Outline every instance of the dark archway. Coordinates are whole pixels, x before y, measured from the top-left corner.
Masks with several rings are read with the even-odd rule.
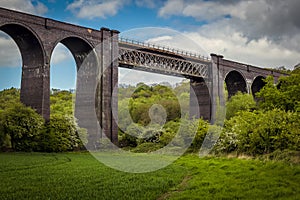
[[[261,90],[265,85],[266,83],[264,81],[265,77],[261,76],[257,76],[254,80],[251,86],[251,91],[253,96],[257,101],[255,94]]]
[[[3,24],[5,25],[0,26],[0,30],[4,32],[10,36],[14,41],[17,45],[20,51],[22,59],[22,71],[21,88],[21,92],[20,96],[21,102],[28,106],[30,106],[43,116],[46,120],[49,119],[49,107],[44,105],[49,105],[49,89],[47,83],[49,83],[49,68],[45,64],[45,54],[41,43],[39,39],[33,31],[27,28],[22,25],[13,23]]]
[[[234,95],[239,91],[243,93],[247,93],[247,85],[245,80],[241,73],[237,71],[232,71],[228,73],[225,79],[226,86],[228,91],[228,98],[230,98]]]

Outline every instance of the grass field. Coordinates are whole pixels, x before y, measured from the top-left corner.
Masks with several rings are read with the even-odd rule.
[[[252,160],[245,160],[233,158],[213,158],[211,157],[199,159],[196,155],[187,155],[179,159],[171,165],[163,169],[154,172],[137,174],[122,172],[109,168],[102,164],[88,153],[73,153],[53,154],[31,153],[1,153],[0,158],[0,199],[161,199],[266,199],[300,199],[300,166],[279,162]]]

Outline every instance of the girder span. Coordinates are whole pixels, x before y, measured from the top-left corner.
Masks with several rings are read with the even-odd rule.
[[[118,59],[120,68],[121,67],[134,68],[166,74],[189,77],[195,77],[208,78],[209,74],[208,70],[209,66],[209,63],[196,62],[191,60],[186,59],[182,57],[181,58],[165,55],[160,52],[155,53],[155,50],[151,49],[152,52],[147,52],[142,49],[132,48],[125,47],[120,45],[119,48],[119,55]]]

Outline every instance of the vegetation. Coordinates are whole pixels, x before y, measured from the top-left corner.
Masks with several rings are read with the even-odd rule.
[[[51,122],[45,123],[44,119],[31,108],[27,107],[20,102],[20,90],[12,88],[0,92],[0,148],[5,150],[10,149],[17,151],[36,151],[57,152],[74,150],[83,148],[83,141],[79,139],[81,135],[83,139],[86,134],[85,130],[78,127],[73,115],[72,100],[72,93],[65,91],[53,90],[51,96]]]
[[[266,84],[257,95],[258,102],[254,101],[252,95],[239,93],[229,99],[226,104],[227,111],[224,127],[212,126],[207,122],[201,119],[193,120],[188,120],[189,96],[189,83],[185,81],[172,88],[168,84],[148,85],[139,82],[136,86],[121,85],[119,92],[119,147],[135,152],[150,152],[161,148],[171,142],[174,148],[182,147],[190,144],[189,152],[198,152],[208,132],[221,132],[213,153],[218,154],[226,154],[234,152],[238,154],[245,154],[253,156],[257,156],[280,151],[300,151],[299,128],[300,120],[299,116],[300,106],[300,70],[294,70],[290,76],[280,78],[276,86],[272,77],[265,78]],[[86,142],[78,138],[86,138],[86,131],[78,127],[73,115],[73,108],[72,104],[73,94],[67,91],[52,90],[51,99],[51,121],[45,124],[42,118],[31,109],[26,107],[19,102],[19,90],[13,88],[0,92],[0,144],[2,149],[12,148],[17,151],[35,151],[58,152],[82,149]],[[194,141],[192,133],[195,133]]]
[[[259,101],[255,106],[252,97],[246,94],[238,94],[230,99],[227,103],[227,119],[225,122],[225,127],[222,132],[221,136],[215,148],[215,153],[228,153],[232,152],[243,153],[250,155],[261,155],[281,151],[283,152],[287,150],[292,151],[300,151],[300,127],[299,106],[300,98],[299,94],[300,90],[300,70],[294,70],[290,76],[281,77],[276,85],[274,85],[274,81],[272,77],[266,77],[266,84],[257,95]]]
[[[109,168],[97,161],[94,157],[87,153],[67,153],[55,154],[33,153],[2,153],[0,156],[0,176],[1,180],[0,185],[0,199],[140,199],[234,199],[300,199],[300,166],[280,162],[253,160],[230,158],[217,158],[209,157],[201,159],[195,155],[188,155],[184,156],[166,168],[154,172],[137,174],[122,172]]]
[[[139,147],[132,150],[137,152],[144,151],[154,151],[168,144],[175,136],[179,132],[188,134],[191,132],[191,126],[196,133],[197,126],[191,124],[199,122],[191,122],[186,119],[189,108],[189,82],[184,81],[173,88],[165,84],[161,84],[149,86],[143,83],[138,83],[136,87],[130,86],[121,86],[119,93],[119,142],[121,147]],[[190,126],[184,126],[179,130],[180,124],[190,124]],[[178,141],[175,145],[179,146],[183,144]]]
[[[274,86],[272,78],[267,77],[265,86],[257,95],[259,101],[255,102],[251,95],[238,93],[226,103],[227,110],[224,128],[217,125],[211,125],[202,119],[188,120],[187,113],[189,106],[189,83],[183,82],[174,88],[165,85],[155,85],[149,86],[141,83],[136,86],[121,86],[119,92],[119,129],[119,145],[126,151],[139,152],[134,156],[141,156],[140,152],[151,152],[171,143],[175,149],[191,143],[188,153],[167,167],[154,172],[135,174],[117,171],[109,168],[99,162],[87,152],[51,153],[0,153],[0,199],[200,199],[300,199],[300,115],[299,101],[300,71],[294,70],[289,77],[280,78],[279,82]],[[86,131],[78,126],[74,118],[72,104],[73,94],[67,91],[53,90],[51,96],[51,119],[48,124],[32,109],[21,104],[19,98],[19,90],[13,88],[0,92],[0,146],[2,150],[56,152],[71,151],[82,149],[86,141],[78,139],[86,136]],[[213,136],[216,131],[220,136],[213,150],[214,157],[209,156],[199,159],[198,152],[206,136]],[[192,141],[191,133],[196,133]],[[154,107],[156,103],[163,107]],[[147,113],[150,108],[153,115]],[[128,119],[128,112],[133,120]],[[117,162],[126,165],[125,161]]]

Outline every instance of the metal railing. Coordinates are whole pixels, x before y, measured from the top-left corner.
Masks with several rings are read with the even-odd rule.
[[[160,50],[169,52],[180,55],[198,59],[203,60],[209,62],[210,60],[210,58],[206,56],[201,55],[194,52],[184,50],[170,47],[166,46],[158,45],[158,44],[142,42],[137,40],[130,39],[122,37],[119,37],[119,42],[127,43],[136,45],[144,47],[152,48]]]

